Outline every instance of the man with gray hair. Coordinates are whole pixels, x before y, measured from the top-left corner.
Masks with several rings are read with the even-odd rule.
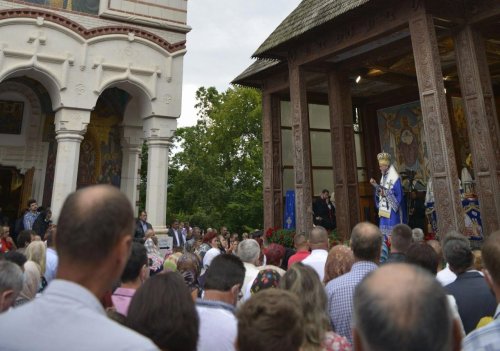
[[[446,286],[445,290],[455,298],[458,308],[459,314],[463,324],[466,335],[474,330],[482,317],[494,315],[496,304],[495,297],[489,288],[482,274],[473,268],[473,256],[468,239],[464,236],[456,232],[451,232],[445,237],[443,247],[444,255],[446,260],[449,264],[451,271],[457,275],[456,281]]]
[[[351,269],[351,271],[330,281],[326,287],[326,291],[328,298],[328,309],[331,325],[334,331],[338,334],[345,337],[352,343],[352,337],[351,322],[353,310],[353,297],[355,288],[364,277],[368,273],[376,269],[380,256],[382,240],[382,235],[380,229],[373,224],[366,222],[361,222],[354,227],[351,234],[351,248],[353,252],[355,261]]]
[[[242,288],[243,295],[242,302],[250,297],[250,288],[254,280],[257,276],[259,272],[256,265],[259,265],[259,261],[261,253],[260,245],[256,240],[252,239],[245,239],[239,243],[238,248],[238,252],[237,254],[243,263],[245,268],[245,276]]]
[[[415,228],[413,229],[412,230],[412,238],[413,242],[420,242],[424,241],[424,233],[422,229],[420,228]]]
[[[358,351],[389,351],[393,350],[418,351],[422,350],[431,351],[460,351],[461,334],[457,322],[452,320],[445,292],[438,282],[428,273],[418,267],[402,263],[397,263],[384,266],[367,275],[365,279],[357,286],[354,296],[354,310],[353,339],[354,349]]]
[[[21,291],[23,287],[23,273],[20,267],[16,264],[12,262],[5,260],[0,260],[0,313],[1,313],[9,309],[15,302],[17,297]]]

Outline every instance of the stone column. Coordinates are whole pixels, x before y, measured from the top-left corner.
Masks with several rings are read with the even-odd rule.
[[[296,214],[296,232],[308,234],[312,228],[313,223],[312,218],[312,192],[311,171],[310,138],[308,108],[306,85],[303,69],[293,63],[293,59],[289,59],[289,70],[290,92],[294,157],[294,162]]]
[[[76,109],[64,108],[57,111],[55,117],[55,128],[57,144],[57,153],[52,194],[51,205],[52,214],[54,222],[57,222],[62,207],[65,200],[68,195],[76,190],[76,186],[80,151],[80,146],[90,120],[90,111]]]
[[[500,227],[500,136],[493,91],[483,38],[480,33],[469,26],[465,26],[455,37],[455,50],[462,95],[466,112],[469,137],[473,159],[474,171],[474,176],[476,184],[475,188],[479,198],[484,235],[488,235]]]
[[[139,181],[140,156],[143,137],[144,137],[142,128],[133,126],[124,126],[122,130],[122,136],[121,140],[122,150],[122,164],[120,190],[126,194],[135,210],[137,214],[138,187]]]
[[[464,213],[461,203],[456,165],[449,117],[446,102],[442,72],[436,36],[432,16],[426,14],[422,11],[409,20],[409,24],[419,89],[425,135],[429,154],[431,172],[439,230],[442,239],[451,230],[464,231]]]
[[[351,87],[347,76],[337,71],[332,71],[328,73],[328,92],[330,116],[330,122],[332,149],[333,167],[335,183],[335,195],[337,226],[340,237],[343,240],[349,239],[351,230],[359,221],[359,196],[357,176],[357,168],[354,135],[351,93],[350,94]]]
[[[158,234],[166,234],[167,185],[168,181],[168,171],[169,149],[171,145],[171,138],[176,128],[176,119],[171,117],[152,116],[144,119],[144,127],[148,149],[148,168],[146,198],[146,209],[148,212],[148,220]]]
[[[262,105],[263,113],[263,185],[264,217],[264,230],[271,228],[283,226],[283,204],[282,181],[281,153],[280,106],[280,100],[277,96],[264,92]]]

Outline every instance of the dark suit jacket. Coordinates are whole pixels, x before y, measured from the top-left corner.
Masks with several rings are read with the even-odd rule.
[[[452,283],[446,286],[445,289],[449,294],[453,295],[456,300],[460,317],[462,321],[466,335],[473,330],[474,330],[477,324],[482,317],[489,316],[493,316],[497,306],[496,300],[494,295],[487,284],[483,276],[478,271],[468,271],[457,276],[457,279]]]
[[[331,230],[336,228],[336,221],[335,208],[332,202],[327,202],[321,198],[317,198],[313,203],[313,224],[323,226],[326,230]],[[321,217],[321,219],[316,219],[316,217]],[[330,209],[328,206],[330,203]]]
[[[134,239],[139,240],[144,238],[145,237],[145,233],[143,229],[141,221],[138,218],[136,221],[136,226],[134,235]],[[148,222],[146,222],[147,229],[152,229],[152,225]]]
[[[167,233],[168,236],[173,237],[173,247],[176,248],[174,247],[184,246],[185,241],[182,235],[182,231],[180,228],[178,229],[177,230],[178,235],[180,240],[182,240],[182,244],[178,242],[173,228],[170,228]]]

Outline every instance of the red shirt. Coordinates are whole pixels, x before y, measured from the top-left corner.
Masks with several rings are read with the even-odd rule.
[[[6,238],[1,238],[0,245],[0,252],[5,253],[11,250],[12,250],[13,244],[9,242],[7,242]]]
[[[299,262],[303,260],[310,255],[310,252],[308,251],[298,251],[298,252],[290,257],[288,261],[288,268],[290,268],[293,263]]]

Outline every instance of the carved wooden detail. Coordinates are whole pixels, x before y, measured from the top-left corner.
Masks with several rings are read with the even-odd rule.
[[[440,59],[432,17],[426,14],[424,9],[418,9],[409,22],[410,30],[421,102],[423,121],[428,150],[430,159],[434,194],[435,194],[435,206],[438,218],[439,231],[443,236],[451,230],[458,230],[463,232],[464,226],[464,213],[461,205],[456,165],[450,124],[446,102]]]
[[[283,208],[282,179],[280,136],[280,103],[279,98],[269,93],[264,92],[263,97],[263,178],[264,216],[264,229],[282,226]]]
[[[274,214],[273,223],[274,227],[283,227],[283,220],[284,212],[282,184],[283,184],[283,179],[281,147],[281,115],[280,100],[277,96],[273,95],[271,100],[272,114],[272,145],[273,159],[272,163],[273,171],[273,186],[272,184],[274,200]]]
[[[294,164],[295,186],[296,229],[297,233],[308,233],[312,227],[312,193],[311,170],[310,139],[308,116],[308,106],[306,92],[305,79],[303,69],[295,64],[293,58],[289,58],[289,65],[290,95],[291,105]]]
[[[359,200],[353,126],[352,105],[350,90],[350,83],[346,76],[336,71],[332,71],[328,73],[328,91],[330,111],[330,123],[332,146],[332,161],[335,184],[335,194],[336,212],[338,233],[343,240],[348,239],[352,228],[359,220]]]
[[[500,155],[499,132],[492,88],[484,44],[484,40],[478,32],[467,26],[457,33],[455,38],[456,46],[456,56],[462,94],[467,115],[468,130],[475,174],[476,188],[479,198],[483,228],[483,232],[487,235],[495,230],[499,229],[500,219]]]

